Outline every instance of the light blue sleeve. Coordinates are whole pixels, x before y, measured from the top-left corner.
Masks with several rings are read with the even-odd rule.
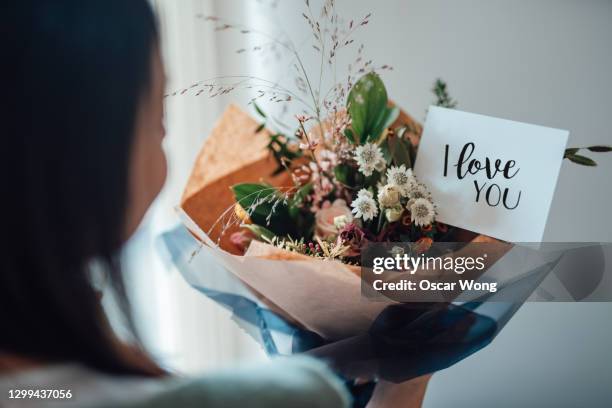
[[[305,357],[283,357],[264,363],[238,369],[228,370],[202,377],[189,379],[176,379],[168,380],[167,388],[136,403],[127,404],[122,408],[167,408],[171,407],[194,408],[240,407],[261,408],[285,407],[298,408],[337,408],[350,406],[351,398],[342,381],[323,362]]]

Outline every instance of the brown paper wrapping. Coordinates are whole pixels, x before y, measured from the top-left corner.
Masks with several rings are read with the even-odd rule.
[[[235,105],[230,105],[216,124],[199,153],[181,199],[181,208],[216,242],[226,251],[237,254],[238,252],[229,241],[230,234],[237,230],[237,226],[230,228],[221,235],[221,225],[214,225],[221,215],[234,204],[234,198],[230,186],[240,183],[265,181],[275,186],[291,185],[288,175],[284,173],[274,177],[270,176],[276,168],[276,163],[266,148],[270,134],[267,130],[255,133],[259,124],[245,112]]]

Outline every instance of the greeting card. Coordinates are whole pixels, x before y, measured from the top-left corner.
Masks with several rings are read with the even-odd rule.
[[[433,106],[429,109],[414,169],[418,178],[428,186],[437,205],[437,219],[442,222],[511,242],[541,242],[554,193],[569,133],[567,131]]]

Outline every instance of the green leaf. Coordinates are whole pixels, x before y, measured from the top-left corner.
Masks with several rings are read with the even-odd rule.
[[[399,166],[403,164],[408,168],[412,168],[413,166],[414,157],[412,144],[408,141],[396,136],[388,139],[389,150],[393,161],[396,166]]]
[[[567,158],[574,163],[586,166],[597,166],[596,162],[589,158],[581,155],[573,154],[575,155],[568,155]]]
[[[290,201],[289,208],[289,214],[294,220],[298,216],[300,208],[304,201],[304,200],[308,195],[312,191],[313,185],[312,183],[307,183],[299,188],[293,196]]]
[[[447,85],[441,78],[437,78],[435,82],[432,91],[436,97],[435,105],[451,109],[454,109],[457,105],[457,101],[451,98],[448,92]]]
[[[258,239],[262,239],[268,241],[272,239],[275,235],[273,232],[266,228],[256,224],[245,224],[240,226],[246,228],[252,232]]]
[[[256,128],[255,133],[259,133],[261,131],[265,128],[265,123],[262,123]]]
[[[564,157],[569,157],[567,156],[573,155],[579,151],[579,148],[568,148],[565,150]]]
[[[253,223],[265,226],[278,235],[283,235],[293,231],[293,225],[290,218],[288,208],[283,194],[276,188],[266,184],[242,183],[231,187],[237,203],[248,213]]]
[[[400,111],[397,107],[388,108],[386,107],[379,119],[377,123],[374,127],[367,141],[374,141],[378,140],[378,139],[385,129],[392,125],[399,115]]]
[[[267,117],[265,113],[263,111],[257,104],[255,101],[253,101],[253,105],[256,111],[261,117],[265,118]]]
[[[589,151],[596,152],[612,152],[612,147],[610,146],[606,146],[600,145],[598,146],[591,146],[587,148]]]
[[[302,150],[292,150],[289,146],[287,139],[282,133],[271,134],[267,147],[277,163],[277,167],[273,174],[276,175],[281,173],[286,170],[294,159],[302,156]]]
[[[299,188],[292,198],[292,203],[296,204],[297,205],[301,205],[306,197],[312,191],[313,185],[313,184],[309,182]]]
[[[363,180],[363,185],[368,186],[375,186],[380,180],[382,175],[379,171],[375,171],[369,176],[365,177],[364,182]],[[367,188],[371,191],[370,192],[374,193],[371,188]]]
[[[266,209],[272,205],[267,202],[277,197],[279,193],[277,189],[269,185],[263,184],[247,183],[243,183],[232,186],[231,188],[234,194],[236,202],[247,211],[252,207],[252,214],[267,215]]]
[[[380,135],[382,124],[386,123],[392,115],[387,107],[387,92],[383,83],[379,76],[376,73],[372,72],[361,77],[355,84],[350,91],[347,99],[348,111],[351,117],[352,129],[361,145],[367,140],[377,140]]]
[[[352,186],[353,184],[351,179],[351,175],[352,169],[351,167],[345,164],[338,164],[334,169],[334,175],[337,181],[344,185],[348,186]]]
[[[389,140],[387,139],[386,141],[379,146],[383,154],[383,156],[387,165],[388,165],[392,162],[393,158],[389,147]]]

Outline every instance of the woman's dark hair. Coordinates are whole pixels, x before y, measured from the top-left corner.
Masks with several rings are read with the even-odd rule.
[[[0,239],[0,352],[39,359],[46,362],[73,361],[110,373],[153,374],[127,362],[118,351],[90,280],[90,267],[93,260],[104,267],[120,299],[125,299],[118,258],[119,250],[125,238],[125,217],[128,200],[128,172],[138,106],[150,87],[152,60],[157,47],[156,21],[147,0],[15,0],[3,4],[0,16],[0,48],[3,68],[2,85],[3,106],[0,114],[2,187],[3,206]]]

